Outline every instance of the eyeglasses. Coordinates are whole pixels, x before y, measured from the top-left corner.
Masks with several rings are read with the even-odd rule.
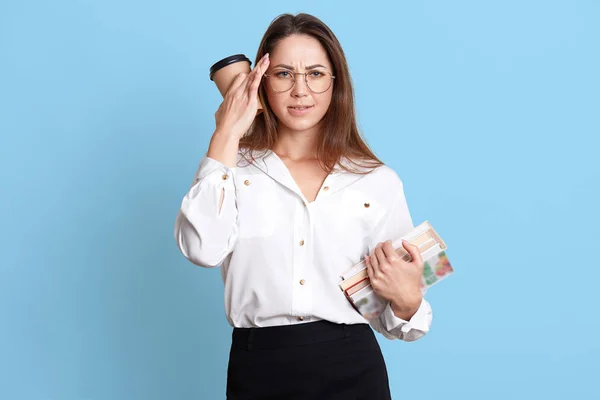
[[[278,69],[269,74],[264,74],[268,81],[272,89],[276,92],[285,92],[293,88],[296,82],[296,75],[303,75],[307,86],[313,93],[322,93],[326,91],[330,88],[332,83],[335,78],[330,72],[321,70],[312,70],[302,73],[298,73],[285,69]]]

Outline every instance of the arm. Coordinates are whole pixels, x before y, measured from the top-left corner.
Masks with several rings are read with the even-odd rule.
[[[178,247],[184,256],[193,263],[200,266],[211,268],[220,265],[231,252],[236,242],[238,234],[236,199],[235,194],[234,175],[236,170],[235,161],[237,156],[238,142],[222,137],[215,132],[208,153],[201,161],[192,186],[183,199],[175,224],[175,237]]]
[[[213,267],[220,265],[233,249],[239,233],[237,222],[238,214],[236,203],[234,177],[240,138],[247,132],[255,118],[258,107],[258,98],[257,94],[261,79],[269,64],[268,54],[265,54],[249,74],[238,74],[233,81],[215,115],[216,127],[206,157],[202,160],[193,185],[183,200],[175,224],[175,238],[179,248],[186,258],[198,266]]]
[[[429,331],[432,321],[432,310],[430,304],[422,297],[410,310],[399,304],[389,303],[381,314],[376,318],[370,321],[372,327],[389,339],[398,339],[406,341],[414,341],[422,337]],[[372,250],[378,243],[396,239],[414,228],[411,216],[405,198],[402,182],[397,178],[399,184],[395,191],[395,198],[390,210],[375,228],[371,240],[370,246]]]

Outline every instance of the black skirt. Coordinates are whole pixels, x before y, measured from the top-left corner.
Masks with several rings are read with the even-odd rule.
[[[387,371],[380,347],[369,324],[358,324],[352,325],[336,324],[326,321],[320,321],[295,325],[258,328],[234,328],[227,375],[227,400],[267,399],[282,399],[286,400],[301,399],[330,400],[341,399],[348,400],[361,399],[376,400],[391,399]]]

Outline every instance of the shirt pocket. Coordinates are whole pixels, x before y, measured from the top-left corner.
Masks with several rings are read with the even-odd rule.
[[[336,202],[335,206],[327,218],[330,218],[327,224],[332,238],[335,238],[332,248],[341,255],[358,263],[361,257],[368,252],[368,247],[371,241],[370,237],[374,229],[388,211],[384,209],[384,205],[380,202],[372,195],[364,191],[353,189],[346,189],[340,195]]]
[[[239,238],[254,238],[270,236],[274,233],[276,226],[277,216],[276,185],[274,181],[268,176],[259,174],[237,174],[235,179],[236,183],[236,203],[238,211]]]

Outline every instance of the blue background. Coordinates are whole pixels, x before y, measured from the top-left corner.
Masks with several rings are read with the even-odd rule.
[[[401,175],[414,222],[430,221],[446,241],[455,274],[427,293],[435,314],[431,333],[413,344],[379,338],[388,366],[394,398],[441,399],[600,399],[596,379],[600,353],[598,316],[600,164],[596,161],[600,130],[600,2],[589,0],[539,1],[303,2],[95,1],[4,1],[0,3],[0,391],[0,399],[118,400],[123,399],[223,399],[231,330],[224,316],[220,271],[193,267],[179,252],[172,234],[175,215],[214,130],[214,114],[222,98],[208,76],[209,65],[230,54],[245,53],[253,59],[259,42],[270,21],[282,12],[309,12],[325,20],[344,46],[353,77],[360,128],[378,155]]]

